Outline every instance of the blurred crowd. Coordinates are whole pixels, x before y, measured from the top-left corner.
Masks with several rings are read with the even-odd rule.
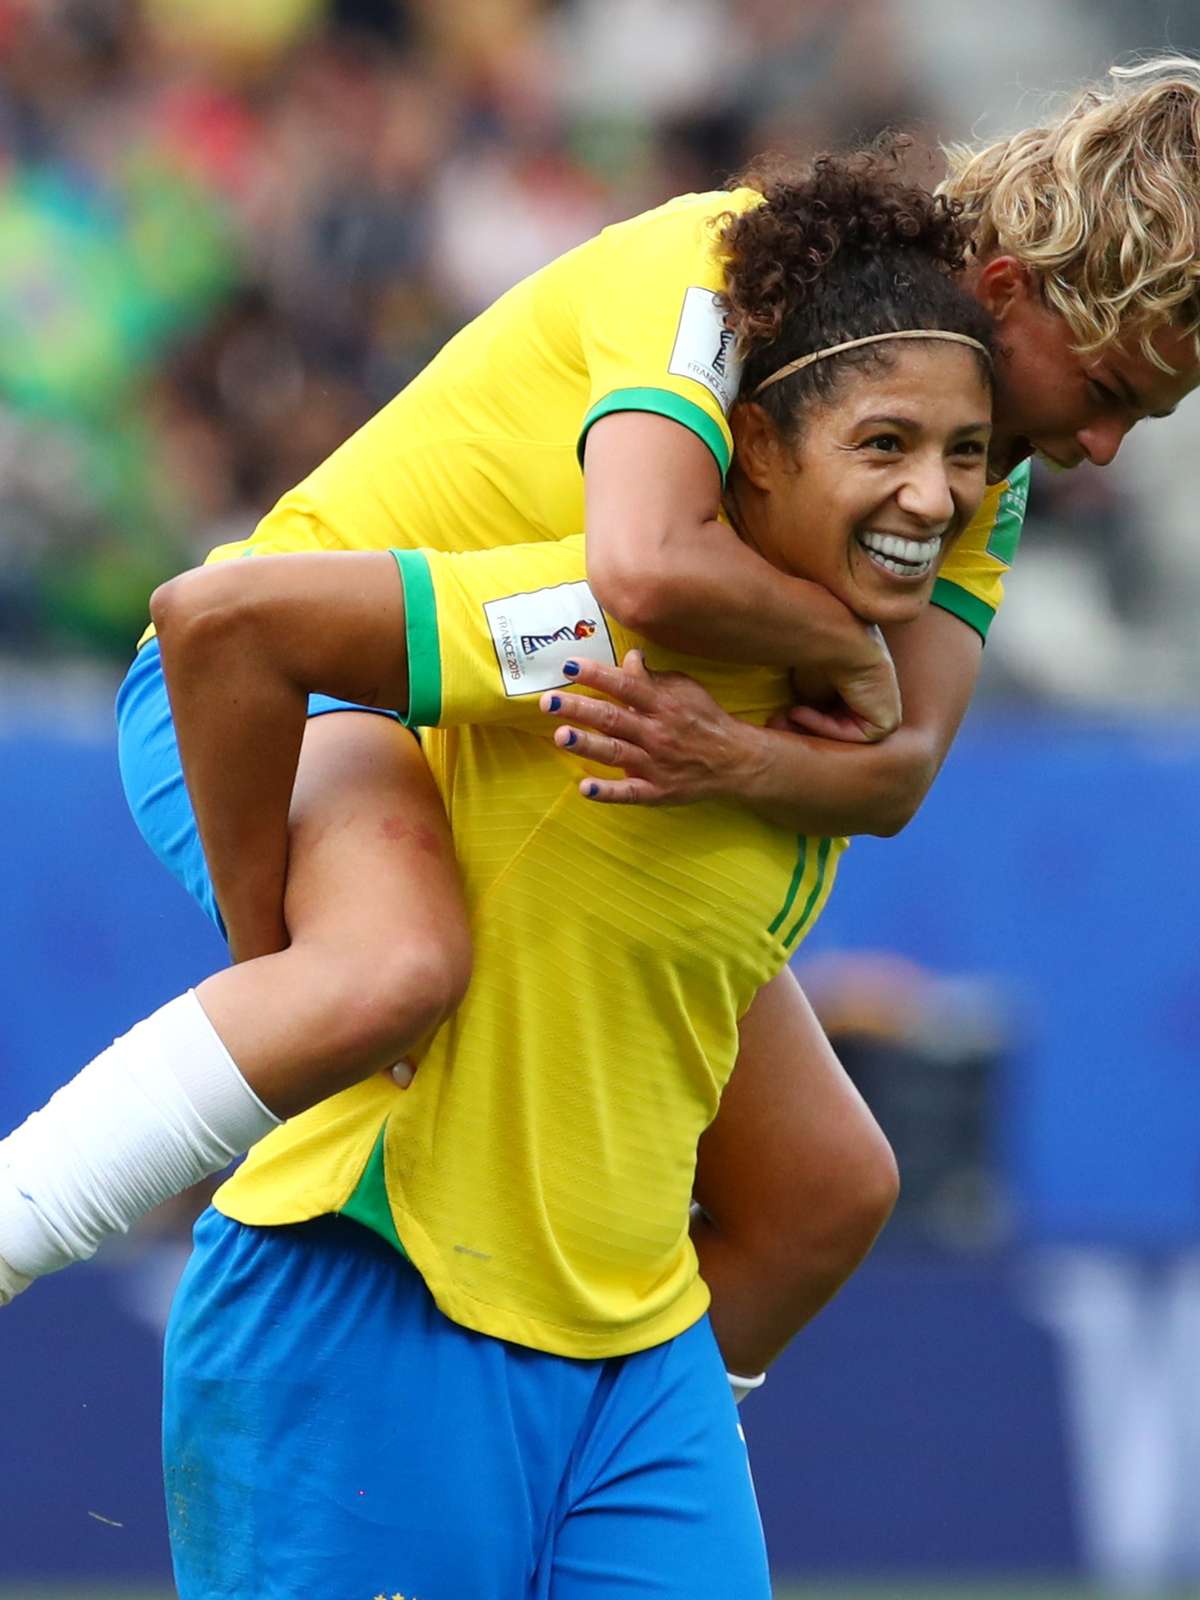
[[[1040,94],[1095,74],[1125,49],[1162,47],[1169,18],[1152,0],[1011,0],[1000,20],[937,0],[0,0],[0,658],[128,658],[153,583],[251,528],[258,515],[412,376],[452,332],[518,278],[605,224],[681,191],[718,185],[761,150],[809,151],[897,126],[916,132],[913,161],[935,180],[938,138],[995,134],[1038,115]],[[1190,622],[1200,590],[1200,556],[1186,519],[1196,467],[1182,419],[1166,444],[1130,452],[1130,467],[1039,485],[1019,581],[1021,617],[989,652],[992,683],[1010,693],[1094,700],[1197,697],[1199,651]],[[1170,25],[1173,47],[1200,46],[1200,23]]]

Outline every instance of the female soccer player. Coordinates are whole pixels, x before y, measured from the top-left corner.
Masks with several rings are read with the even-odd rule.
[[[451,823],[476,933],[476,981],[406,1096],[378,1074],[280,1128],[228,1193],[232,1209],[179,1304],[168,1385],[168,1449],[180,1592],[496,1594],[615,1592],[636,1571],[664,1593],[695,1594],[703,1570],[733,1593],[765,1593],[761,1535],[686,1229],[695,1144],[734,1060],[738,1017],[813,920],[833,880],[837,841],[801,841],[733,805],[625,815],[575,802],[575,758],[507,721],[540,721],[535,700],[499,696],[512,661],[473,625],[487,615],[533,665],[567,627],[572,650],[594,637],[632,638],[601,615],[584,583],[539,595],[541,564],[557,568],[561,550],[553,544],[457,556],[402,551],[403,588],[391,555],[312,555],[214,566],[173,585],[155,604],[182,727],[197,710],[186,687],[213,646],[225,664],[216,683],[260,767],[259,798],[292,783],[311,689],[418,712],[474,716],[482,695],[505,706],[506,725],[428,736],[427,752]],[[946,209],[885,177],[831,162],[790,194],[812,267],[782,313],[786,374],[768,357],[754,389],[792,388],[782,426],[751,402],[735,416],[739,449],[725,502],[737,535],[784,577],[827,585],[856,616],[904,622],[928,602],[943,548],[965,529],[983,494],[990,404],[985,315],[951,281],[963,238]],[[166,1065],[131,1034],[9,1145],[17,1188],[63,1231],[91,1227],[70,1196],[47,1194],[35,1144],[69,1147],[80,1131],[128,1181],[105,1186],[106,1207],[144,1202],[148,1171],[192,1158],[235,1088],[249,1116],[270,1075],[248,1084],[213,1050],[191,1105],[155,1119],[157,1144],[128,1144],[141,1093],[159,1098]],[[126,701],[123,735],[143,752],[136,797],[157,841],[203,867],[171,749],[143,733],[161,727],[167,706],[154,650]],[[362,926],[344,897],[342,844],[330,829],[306,839],[289,871],[288,914],[302,948],[314,923],[357,939]],[[731,665],[705,671],[728,705],[758,722],[788,698],[784,672]],[[233,968],[189,1012],[218,1013],[227,979],[270,978],[287,953]],[[470,1526],[456,1517],[455,1449],[472,1452]],[[208,623],[229,612],[216,590],[238,592],[245,637]],[[374,837],[375,896],[386,892],[388,830]],[[302,1038],[312,997],[299,985],[288,996]],[[303,690],[277,669],[293,647],[302,651]],[[269,1439],[271,1473],[259,1469],[243,1445]],[[420,1479],[392,1494],[397,1469],[420,1460]],[[287,1506],[283,1541],[270,1534],[271,1504]],[[750,304],[730,283],[735,327]],[[341,1211],[357,1221],[290,1225]],[[756,234],[745,231],[738,260],[751,261]],[[451,860],[436,834],[415,844]],[[423,821],[392,813],[397,833]],[[420,1270],[399,1267],[398,1244]]]

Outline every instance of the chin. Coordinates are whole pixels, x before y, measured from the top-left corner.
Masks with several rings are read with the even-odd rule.
[[[866,623],[879,626],[896,625],[912,621],[922,614],[929,604],[932,593],[932,584],[927,584],[918,591],[883,596],[858,594],[855,598],[844,597],[850,608]]]

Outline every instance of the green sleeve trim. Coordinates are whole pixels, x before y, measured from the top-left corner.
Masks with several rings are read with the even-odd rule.
[[[340,1208],[338,1213],[369,1228],[380,1236],[403,1256],[408,1257],[397,1230],[388,1198],[385,1164],[385,1129],[381,1129],[362,1174],[352,1193]]]
[[[716,460],[723,484],[730,464],[731,449],[718,423],[697,404],[671,391],[648,387],[613,390],[593,406],[584,419],[577,448],[578,456],[582,467],[586,436],[592,425],[603,416],[620,411],[642,411],[655,413],[671,418],[694,432],[708,447]]]
[[[994,610],[989,604],[950,580],[939,578],[935,583],[931,598],[932,603],[952,613],[970,626],[986,641],[989,628],[995,614]]]
[[[440,646],[436,600],[427,558],[423,551],[394,549],[391,552],[396,561],[404,588],[404,595],[409,677],[409,706],[403,722],[409,727],[434,727],[440,722],[442,707],[442,692]]]

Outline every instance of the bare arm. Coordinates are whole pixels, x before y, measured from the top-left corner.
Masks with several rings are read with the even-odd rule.
[[[700,1140],[694,1192],[705,1214],[693,1222],[693,1238],[713,1299],[710,1317],[728,1369],[749,1376],[764,1370],[800,1328],[828,1302],[863,1259],[893,1209],[899,1182],[890,1146],[841,1065],[795,979],[786,970],[760,991],[741,1024],[739,1057],[716,1118]]]
[[[543,697],[543,708],[570,725],[556,731],[555,739],[588,759],[625,770],[623,779],[583,781],[585,797],[608,803],[669,804],[712,798],[739,798],[779,825],[804,834],[895,834],[911,819],[931,785],[958,730],[977,681],[982,649],[978,634],[950,613],[931,606],[916,621],[888,631],[906,709],[903,725],[884,742],[866,744],[748,725],[723,711],[702,686],[683,674],[649,674],[635,655],[618,669],[582,659],[576,682],[603,691],[611,699],[591,699],[566,693]]]
[[[365,704],[405,710],[408,686],[403,588],[392,556],[382,553],[301,554],[219,563],[181,575],[159,588],[151,599],[184,770],[217,899],[230,934],[235,960],[283,947],[288,941],[282,917],[287,864],[288,814],[311,691]]]
[[[630,411],[601,418],[588,433],[585,457],[587,557],[589,580],[600,603],[624,625],[658,643],[686,653],[764,665],[806,665],[830,683],[864,722],[867,738],[881,738],[899,723],[900,706],[890,662],[877,634],[821,586],[783,574],[741,543],[732,528],[718,520],[721,487],[717,466],[707,446],[690,429],[657,414]]]

